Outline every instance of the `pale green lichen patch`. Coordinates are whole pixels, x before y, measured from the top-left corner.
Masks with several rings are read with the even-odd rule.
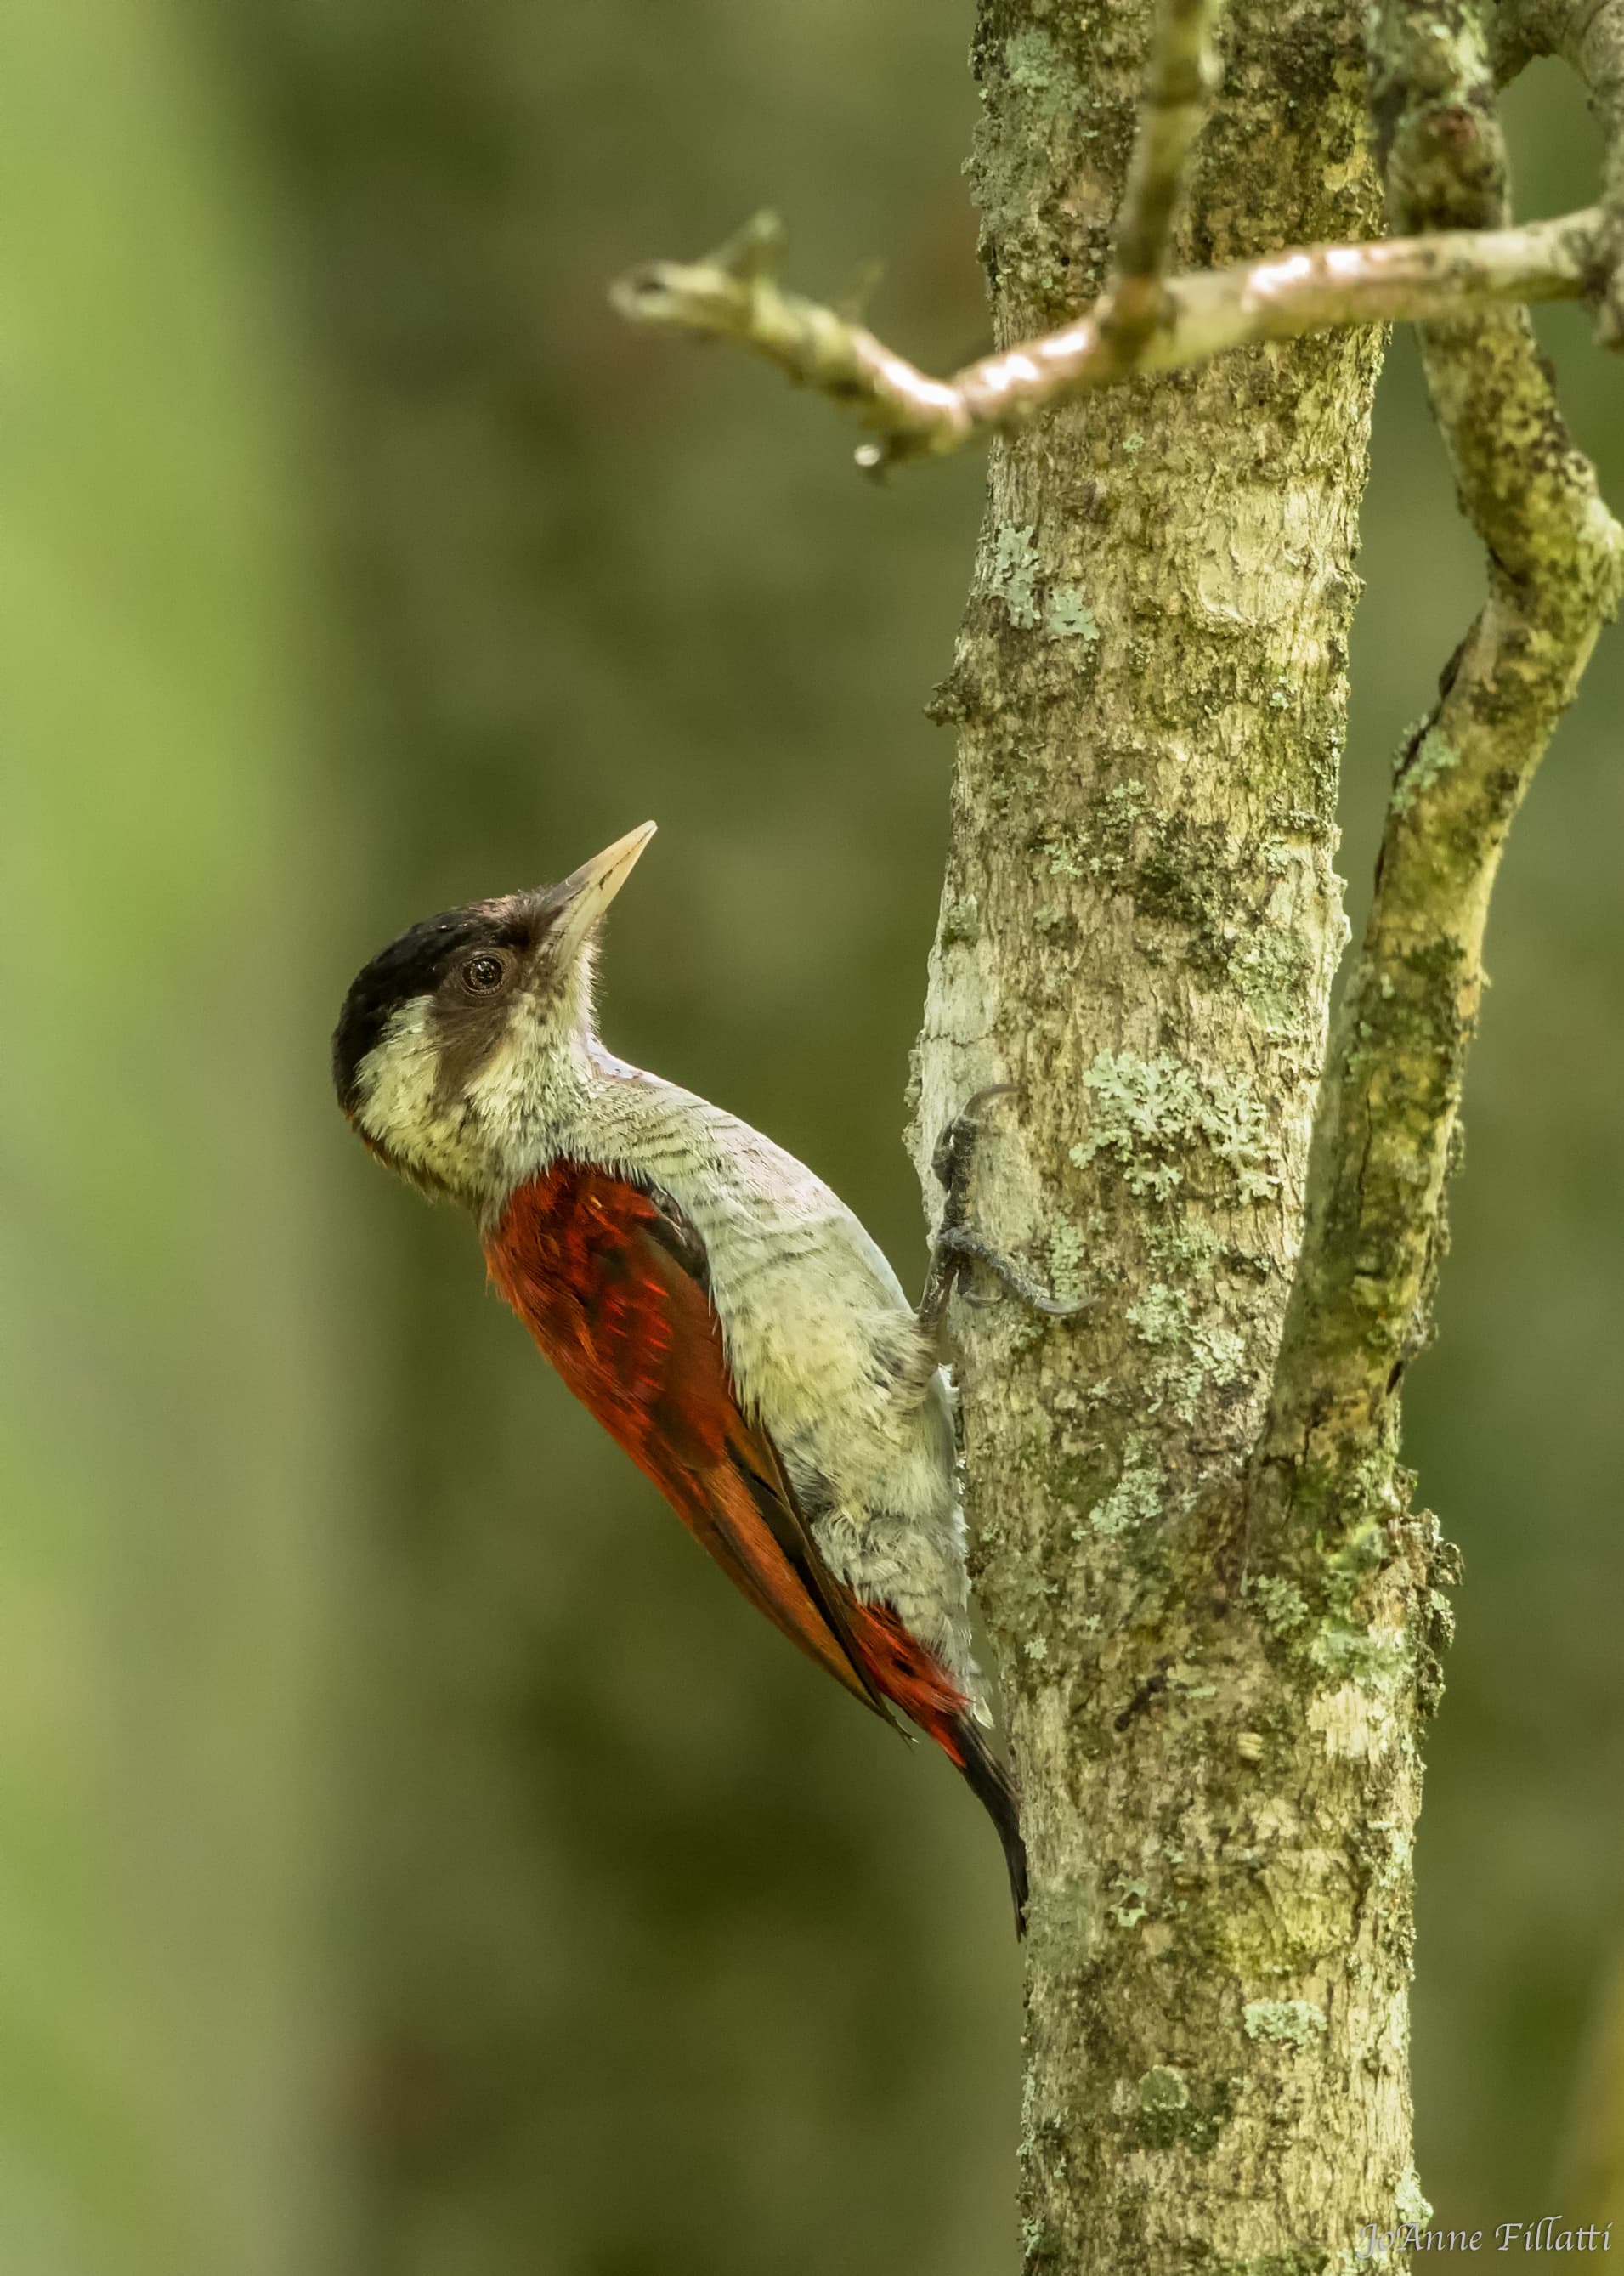
[[[1207,1276],[1213,1271],[1225,1254],[1226,1241],[1213,1228],[1198,1221],[1188,1224],[1156,1219],[1143,1228],[1147,1252],[1157,1267],[1176,1275]]]
[[[1395,2211],[1401,2224],[1424,2228],[1433,2219],[1433,2208],[1423,2192],[1418,2174],[1414,2166],[1408,2166],[1401,2176],[1395,2195]]]
[[[1313,959],[1309,945],[1296,929],[1265,924],[1232,950],[1228,969],[1242,997],[1267,1032],[1292,1032],[1300,1016],[1302,995],[1311,975]]]
[[[1248,2037],[1256,2041],[1288,2044],[1301,2048],[1327,2029],[1327,2019],[1324,2008],[1302,1999],[1285,2000],[1264,1999],[1248,2002],[1243,2008],[1244,2027]]]
[[[1099,639],[1099,625],[1079,588],[1070,585],[1058,585],[1050,592],[1043,615],[1044,629],[1056,641],[1076,641],[1091,648]]]
[[[1183,1421],[1193,1421],[1203,1391],[1210,1386],[1236,1379],[1243,1369],[1245,1351],[1242,1337],[1222,1323],[1194,1318],[1188,1292],[1156,1281],[1125,1315],[1141,1341],[1159,1353],[1148,1381],[1152,1412],[1169,1407]]]
[[[1085,1294],[1082,1270],[1088,1246],[1083,1230],[1064,1217],[1057,1217],[1051,1228],[1048,1243],[1051,1289],[1061,1301],[1073,1301],[1081,1300]]]
[[[1099,640],[1099,626],[1079,587],[1058,583],[1044,595],[1040,580],[1040,560],[1034,541],[1034,525],[1002,526],[995,534],[989,580],[992,591],[1001,599],[1011,625],[1026,631],[1041,626],[1051,640],[1071,648],[1079,670],[1092,666]]]
[[[1053,125],[1066,121],[1076,109],[1080,90],[1077,76],[1051,38],[1043,31],[1031,27],[1007,36],[1003,49],[1005,70],[1009,85],[1023,97],[1038,124]]]
[[[1386,1532],[1377,1516],[1368,1514],[1354,1526],[1325,1567],[1331,1603],[1337,1611],[1347,1612],[1362,1583],[1382,1567],[1387,1554]],[[1405,1498],[1399,1491],[1392,1460],[1381,1450],[1356,1466],[1347,1482],[1353,1502],[1366,1510],[1381,1510],[1395,1516],[1401,1514]]]
[[[1142,1342],[1153,1347],[1175,1345],[1185,1341],[1189,1332],[1189,1309],[1188,1295],[1181,1290],[1174,1290],[1164,1282],[1152,1283],[1139,1301],[1127,1309],[1126,1316]]]
[[[1087,1139],[1070,1149],[1070,1158],[1081,1168],[1102,1157],[1117,1166],[1130,1193],[1165,1201],[1184,1182],[1187,1169],[1204,1157],[1227,1172],[1242,1202],[1263,1199],[1279,1184],[1279,1172],[1263,1105],[1242,1080],[1218,1072],[1204,1075],[1165,1054],[1149,1061],[1127,1052],[1099,1052],[1082,1079],[1093,1099],[1093,1127]]]
[[[1011,624],[1022,629],[1036,627],[1040,622],[1037,592],[1038,558],[1033,544],[1033,525],[1000,527],[996,535],[990,582],[1003,600]]]
[[[1423,735],[1412,755],[1400,762],[1390,801],[1394,811],[1405,814],[1459,762],[1460,753],[1448,743],[1437,726],[1430,727]]]
[[[1119,1900],[1112,1909],[1112,1916],[1119,1926],[1126,1929],[1135,1926],[1147,1916],[1147,1885],[1142,1879],[1118,1875],[1112,1885]]]
[[[1038,2106],[1038,2086],[1034,2067],[1028,2062],[1023,2075],[1021,2114],[1021,2128],[1016,2148],[1017,2161],[1024,2167],[1031,2163],[1042,2145],[1051,2149],[1065,2137],[1063,2122],[1053,2112],[1041,2113]]]
[[[1408,1640],[1402,1633],[1349,1626],[1332,1619],[1322,1623],[1309,1648],[1313,1664],[1332,1674],[1382,1695],[1393,1696],[1404,1687],[1413,1673],[1413,1655]]]
[[[943,910],[940,925],[940,943],[945,947],[974,942],[979,937],[980,922],[978,903],[974,894],[953,899]]]
[[[1036,2107],[1036,2083],[1032,2067],[1029,2061],[1023,2068],[1020,2128],[1016,2149],[1017,2162],[1023,2166],[1029,2163],[1036,2151],[1037,2126]]]
[[[970,171],[985,237],[1000,244],[1005,261],[1046,293],[1063,294],[1068,280],[1069,246],[1063,250],[1055,223],[1043,217],[1052,194],[1052,169],[1059,154],[1084,130],[1078,125],[1089,97],[1069,57],[1047,33],[1034,27],[1013,31],[999,44],[998,69],[983,80],[983,112],[974,135]]]
[[[1046,2256],[1048,2249],[1044,2225],[1038,2219],[1028,2217],[1022,2219],[1020,2232],[1023,2259],[1031,2262]]]
[[[1044,841],[1043,850],[1048,858],[1049,875],[1080,879],[1088,874],[1090,867],[1086,855],[1087,838],[1080,830],[1059,833]]]
[[[1107,834],[1125,843],[1128,833],[1144,812],[1150,801],[1150,794],[1142,780],[1132,778],[1112,785],[1102,803]]]
[[[1245,1592],[1256,1605],[1265,1627],[1277,1637],[1283,1637],[1307,1621],[1309,1608],[1301,1590],[1291,1580],[1273,1574],[1255,1574],[1247,1579]]]
[[[1047,1257],[1046,1278],[1050,1293],[1062,1302],[1079,1302],[1086,1300],[1089,1293],[1082,1269],[1090,1245],[1083,1229],[1064,1217],[1057,1217],[1050,1229],[1046,1245]],[[1015,1312],[1007,1330],[1012,1351],[1028,1351],[1043,1340],[1051,1324],[1049,1316],[1033,1308],[1022,1306]]]
[[[1087,1524],[1096,1534],[1108,1537],[1119,1536],[1152,1522],[1160,1513],[1162,1491],[1160,1475],[1146,1458],[1147,1441],[1142,1433],[1130,1433],[1125,1444],[1121,1472],[1112,1491],[1089,1511]],[[1082,1527],[1073,1527],[1074,1538],[1084,1538]]]

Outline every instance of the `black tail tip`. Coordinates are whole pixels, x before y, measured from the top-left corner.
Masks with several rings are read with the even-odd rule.
[[[1008,1876],[1017,1938],[1026,1934],[1028,1885],[1027,1857],[1020,1825],[1018,1797],[1006,1769],[991,1752],[983,1731],[968,1713],[957,1718],[954,1734],[962,1755],[961,1772],[994,1823],[1000,1840]]]
[[[1017,1818],[1013,1817],[1008,1831],[1000,1828],[1013,1909],[1015,1931],[1018,1939],[1025,1939],[1029,1890],[1027,1856]]]

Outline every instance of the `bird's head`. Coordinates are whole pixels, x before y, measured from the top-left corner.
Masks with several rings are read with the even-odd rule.
[[[626,834],[555,886],[464,906],[415,924],[363,968],[348,991],[333,1039],[333,1074],[340,1106],[369,1149],[414,1182],[478,1208],[511,1184],[535,1151],[578,1067],[582,1038],[591,1032],[591,972],[597,924],[655,831],[651,822]]]

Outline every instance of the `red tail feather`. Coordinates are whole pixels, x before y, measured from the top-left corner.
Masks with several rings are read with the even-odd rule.
[[[958,1767],[963,1768],[964,1753],[957,1733],[970,1701],[953,1683],[936,1657],[914,1637],[890,1607],[862,1603],[847,1590],[851,1629],[877,1689],[945,1750]]]

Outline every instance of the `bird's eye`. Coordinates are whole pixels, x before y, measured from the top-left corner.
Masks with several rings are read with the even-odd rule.
[[[505,960],[497,955],[486,953],[472,958],[462,967],[460,976],[465,986],[473,993],[489,993],[500,987],[505,975],[506,967]]]

